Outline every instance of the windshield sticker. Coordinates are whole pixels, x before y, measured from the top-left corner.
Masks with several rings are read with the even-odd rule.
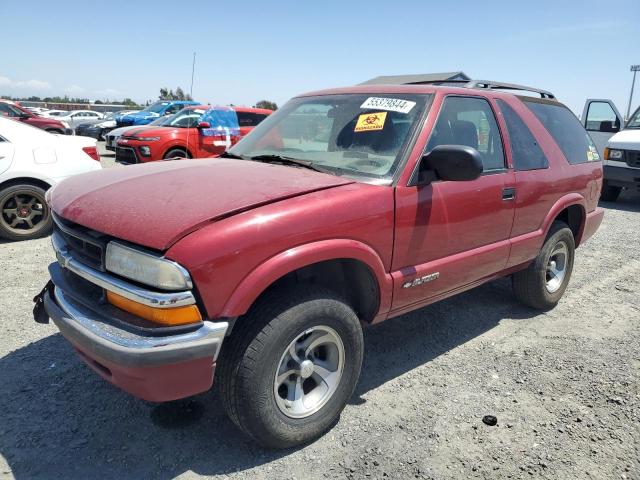
[[[409,113],[416,104],[416,102],[401,99],[374,97],[369,97],[361,106],[362,109],[378,109],[397,112],[406,114]]]
[[[361,114],[358,118],[354,131],[355,132],[363,132],[368,131],[383,130],[385,121],[386,120],[387,112],[379,112],[377,113]]]

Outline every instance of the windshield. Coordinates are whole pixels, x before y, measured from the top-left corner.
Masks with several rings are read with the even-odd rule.
[[[421,116],[430,94],[342,94],[333,95],[295,98],[258,125],[251,133],[229,151],[245,158],[274,155],[306,161],[317,167],[340,174],[351,174],[389,180],[397,169],[405,146],[418,120]]]
[[[168,104],[168,102],[156,102],[142,110],[142,112],[148,112],[161,114]]]
[[[629,120],[625,128],[634,129],[640,129],[640,106],[634,113]]]
[[[188,128],[197,127],[201,117],[206,111],[202,109],[197,109],[185,108],[167,118],[167,121],[162,125],[180,128]]]

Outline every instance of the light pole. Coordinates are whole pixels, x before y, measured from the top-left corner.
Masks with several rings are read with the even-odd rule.
[[[626,117],[627,121],[630,117],[630,112],[633,94],[636,76],[636,72],[640,70],[640,65],[632,65],[629,70],[633,72],[633,77],[628,106]]]

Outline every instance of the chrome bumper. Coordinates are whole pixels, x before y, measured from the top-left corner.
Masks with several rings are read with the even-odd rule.
[[[194,295],[190,291],[172,292],[159,292],[145,289],[87,266],[73,258],[68,251],[62,238],[54,232],[51,237],[53,248],[60,266],[71,271],[77,275],[94,284],[128,299],[155,308],[170,308],[194,304],[196,303]]]
[[[183,362],[209,356],[216,361],[228,327],[228,322],[215,322],[205,321],[198,329],[185,333],[160,336],[144,336],[117,327],[105,317],[68,297],[60,288],[56,286],[53,297],[47,292],[44,302],[47,313],[60,330],[64,337],[90,356],[120,365],[134,367],[153,366]]]

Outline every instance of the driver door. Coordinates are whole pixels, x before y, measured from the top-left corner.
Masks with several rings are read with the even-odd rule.
[[[427,185],[417,186],[397,186],[396,191],[396,231],[392,269],[394,284],[393,311],[399,313],[438,299],[481,280],[505,268],[509,254],[509,239],[514,217],[515,175],[507,166],[501,135],[492,106],[486,98],[467,96],[448,96],[444,100],[426,149],[427,152],[439,145],[453,144],[470,146],[478,150],[483,158],[483,173],[478,179],[470,181],[434,181]]]

